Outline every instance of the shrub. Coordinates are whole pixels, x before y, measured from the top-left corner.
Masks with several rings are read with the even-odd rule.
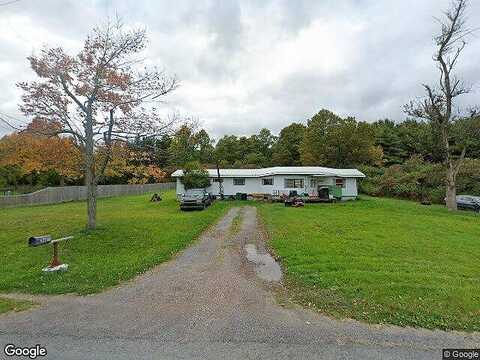
[[[360,191],[373,196],[385,196],[396,197],[414,200],[427,200],[436,203],[443,203],[445,195],[444,182],[445,184],[445,170],[443,164],[432,163],[425,161],[421,156],[414,156],[402,164],[397,164],[386,168],[378,167],[362,167],[361,170],[366,174],[367,178],[360,183]],[[465,159],[458,177],[457,188],[457,194],[465,194],[480,195],[480,159]]]
[[[457,194],[462,194],[462,193],[480,196],[480,159],[465,159],[465,160],[459,172],[458,178],[457,189]]]
[[[183,175],[180,179],[184,186],[186,190],[194,188],[205,188],[210,186],[209,173],[197,162],[193,162],[186,164],[183,170]]]

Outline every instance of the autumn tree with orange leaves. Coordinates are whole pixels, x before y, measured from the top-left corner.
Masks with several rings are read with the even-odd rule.
[[[82,177],[81,168],[80,164],[82,159],[81,153],[74,143],[71,137],[49,136],[43,134],[57,131],[62,126],[57,122],[50,122],[38,119],[34,119],[24,130],[4,137],[0,141],[0,166],[17,166],[24,174],[54,171],[63,178],[77,179]]]
[[[116,179],[120,179],[121,183],[138,184],[142,184],[160,182],[166,177],[166,173],[157,166],[151,163],[147,165],[144,163],[151,162],[151,154],[146,152],[135,149],[127,143],[120,141],[114,141],[111,146],[110,153],[110,160],[105,170],[105,176],[111,181]],[[99,149],[99,161],[102,161],[102,157],[105,156],[105,149]]]
[[[155,69],[141,68],[141,63],[145,60],[139,57],[147,44],[146,31],[137,29],[131,30],[125,28],[119,20],[94,29],[84,42],[83,49],[76,55],[67,54],[62,47],[41,50],[40,56],[30,56],[28,60],[39,79],[35,81],[18,83],[23,92],[21,110],[26,115],[60,123],[59,129],[47,131],[46,135],[68,134],[78,146],[83,156],[87,197],[88,229],[94,229],[96,225],[96,187],[111,159],[112,144],[116,141],[125,141],[129,139],[161,135],[171,130],[176,119],[165,121],[159,116],[154,104],[177,87],[178,83],[176,78]]]

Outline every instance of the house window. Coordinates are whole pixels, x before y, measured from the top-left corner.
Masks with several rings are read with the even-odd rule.
[[[272,179],[274,178],[263,178],[262,181],[262,185],[271,185],[269,186],[273,185],[274,180]]]
[[[221,179],[217,178],[212,178],[212,181],[216,183],[223,183],[223,179],[219,178]]]
[[[304,188],[304,179],[285,179],[285,188]]]
[[[345,188],[345,179],[341,178],[336,178],[335,181],[335,185],[338,187]]]
[[[233,185],[240,186],[241,186],[245,185],[245,179],[243,178],[234,178],[233,181]]]
[[[316,179],[310,179],[310,186],[311,188],[315,188],[316,184]]]

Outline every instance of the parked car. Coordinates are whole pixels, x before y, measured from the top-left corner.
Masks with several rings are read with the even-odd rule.
[[[477,212],[480,212],[480,197],[476,196],[464,195],[459,195],[456,197],[457,207],[460,209],[464,209],[473,210]]]
[[[180,202],[180,210],[199,209],[204,209],[212,203],[212,196],[204,189],[189,189],[182,194]]]

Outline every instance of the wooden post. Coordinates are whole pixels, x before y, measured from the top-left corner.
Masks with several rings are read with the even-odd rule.
[[[58,254],[58,242],[54,242],[53,245],[53,256],[51,261],[49,267],[55,267],[61,265],[61,262],[59,261]]]
[[[53,254],[52,259],[49,265],[49,268],[53,268],[62,265],[62,264],[59,259],[58,243],[61,241],[68,240],[73,238],[73,236],[69,236],[67,237],[56,239],[51,241],[53,248]]]

